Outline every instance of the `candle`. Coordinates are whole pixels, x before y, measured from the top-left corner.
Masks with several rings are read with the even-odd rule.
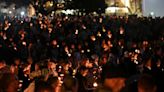
[[[94,82],[93,85],[93,87],[98,87],[98,86],[97,82]]]

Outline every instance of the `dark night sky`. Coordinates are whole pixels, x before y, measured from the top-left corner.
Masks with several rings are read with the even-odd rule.
[[[0,2],[7,2],[9,4],[15,3],[19,6],[26,5],[28,4],[30,0],[0,0]]]

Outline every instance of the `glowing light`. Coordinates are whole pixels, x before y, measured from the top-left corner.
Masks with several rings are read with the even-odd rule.
[[[61,81],[61,77],[58,77],[58,80]]]
[[[71,57],[71,54],[69,52],[68,56]]]
[[[75,34],[78,34],[78,30],[76,28]]]
[[[97,87],[98,85],[95,81],[93,84],[94,87]]]
[[[50,5],[51,8],[53,6],[53,2],[51,2]]]
[[[42,6],[48,8],[49,8],[53,6],[53,4],[54,6],[53,1],[48,1]]]
[[[120,30],[120,34],[124,34],[124,30],[121,26]]]
[[[87,52],[90,52],[90,49],[87,49]]]
[[[22,86],[22,84],[19,84],[19,88],[23,87]]]
[[[99,18],[99,23],[102,23],[103,19],[101,18]]]
[[[107,36],[110,38],[112,38],[112,34],[109,30]]]
[[[84,53],[84,50],[81,50],[81,53]]]
[[[97,36],[101,37],[101,33],[99,31],[97,35]]]
[[[138,64],[140,63],[136,60],[134,60],[135,65],[136,64]]]
[[[15,48],[14,46],[14,50],[17,50],[16,46]]]
[[[9,11],[9,14],[13,13],[11,12],[13,11]]]
[[[26,42],[22,42],[22,45],[26,46]]]
[[[19,80],[20,83],[23,83],[23,80]]]
[[[112,38],[112,34],[109,34],[108,37],[111,38]]]
[[[73,10],[68,9],[66,10],[62,10],[61,12],[67,15],[69,14],[73,15],[75,11],[76,10],[71,9]]]
[[[24,10],[23,12],[22,10],[20,14],[22,15],[20,16],[22,16],[26,15],[25,14]]]
[[[5,36],[3,36],[3,39],[6,40],[8,38]]]
[[[81,28],[86,29],[86,26],[84,25],[81,26],[83,27]]]
[[[116,13],[116,11],[119,11],[123,13],[128,13],[129,11],[127,7],[110,7],[106,8],[106,13]]]
[[[60,69],[63,67],[59,66]]]
[[[91,40],[93,41],[97,41],[96,40],[95,36],[91,36]]]
[[[139,54],[140,52],[140,50],[136,49],[135,52]]]
[[[154,16],[154,12],[150,12],[150,15],[153,16]]]
[[[73,73],[76,73],[76,70],[74,68]]]
[[[23,23],[23,21],[20,22]]]
[[[130,7],[130,1],[128,0],[124,0],[124,5],[128,7]],[[123,0],[122,1],[123,3]]]
[[[11,26],[11,23],[7,24],[10,26]]]
[[[105,28],[103,26],[102,31],[105,32],[106,32]]]
[[[65,76],[63,75],[65,74],[60,74],[61,77]]]
[[[114,7],[109,7],[105,10],[110,12],[112,13],[115,13],[116,12],[116,8]]]

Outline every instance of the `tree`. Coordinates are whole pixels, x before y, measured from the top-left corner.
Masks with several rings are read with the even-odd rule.
[[[34,7],[36,11],[36,14],[41,13],[45,15],[51,14],[50,13],[54,10],[56,10],[56,2],[53,0],[31,0],[31,3]]]

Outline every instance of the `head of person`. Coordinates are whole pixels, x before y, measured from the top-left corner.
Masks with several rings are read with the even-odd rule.
[[[6,66],[6,64],[5,60],[0,60],[0,69]]]
[[[14,64],[17,65],[19,65],[21,63],[20,58],[15,58],[14,60]]]
[[[7,73],[3,73],[5,74],[1,74],[0,77],[0,92],[17,92],[18,86],[18,81],[14,75],[15,74]]]
[[[49,86],[48,83],[44,81],[40,80],[41,81],[35,82],[35,92],[53,92],[53,90],[50,84]]]
[[[89,70],[87,70],[89,69],[83,66],[81,67],[80,68],[80,74],[84,77],[87,75]]]
[[[110,65],[105,69],[108,69],[106,73],[105,78],[103,83],[104,87],[109,88],[107,89],[111,89],[112,92],[120,92],[125,86],[126,77],[126,73],[124,69],[121,65]]]
[[[54,92],[56,92],[58,87],[60,86],[60,82],[58,78],[59,77],[49,77],[47,81],[48,83],[52,88]]]
[[[33,61],[32,57],[28,57],[30,58],[27,58],[27,62],[28,64],[32,64],[33,62]]]
[[[63,85],[61,86],[63,86],[63,90],[66,91],[77,92],[77,83],[76,79],[71,76],[66,76],[63,81]]]
[[[145,74],[141,75],[141,76],[138,81],[138,92],[156,92],[157,90],[157,86],[154,80],[153,81],[153,77],[149,75]]]

